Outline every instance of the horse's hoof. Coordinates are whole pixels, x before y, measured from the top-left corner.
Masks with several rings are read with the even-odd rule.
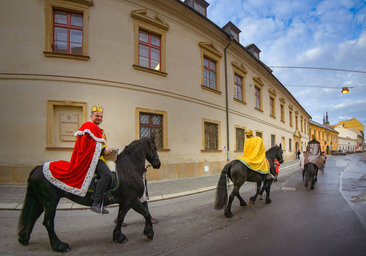
[[[266,204],[270,204],[272,202],[271,199],[267,199],[266,202]]]
[[[127,237],[124,235],[122,234],[118,236],[113,236],[113,241],[115,241],[119,243],[124,243],[128,241]]]
[[[314,186],[311,186],[312,191],[314,188]]]
[[[29,244],[29,241],[30,237],[19,237],[18,240],[18,242],[25,246]]]
[[[71,246],[70,248],[69,244],[63,242],[60,242],[56,243],[56,244],[52,246],[52,249],[58,252],[69,252],[71,250]]]
[[[244,207],[248,205],[247,204],[244,200],[244,202],[242,202],[241,201],[240,206]]]
[[[152,240],[154,236],[154,232],[152,228],[152,225],[151,227],[147,226],[145,226],[143,234],[149,239]]]
[[[225,216],[228,218],[232,218],[233,216],[232,212],[228,211],[225,211]]]

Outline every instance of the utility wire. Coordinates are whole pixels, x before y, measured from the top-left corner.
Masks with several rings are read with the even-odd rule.
[[[335,71],[347,72],[362,73],[366,73],[366,71],[357,70],[353,70],[341,69],[333,68],[315,67],[310,67],[292,66],[269,66],[267,67],[274,68],[281,68],[298,69],[311,69],[318,70]]]

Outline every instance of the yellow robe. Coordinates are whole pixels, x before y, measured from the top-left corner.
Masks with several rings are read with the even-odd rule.
[[[239,160],[249,168],[260,173],[264,174],[268,174],[269,172],[269,164],[267,159],[265,155],[265,149],[263,141],[260,137],[251,137],[246,139],[244,146],[244,155],[238,157],[235,159]]]

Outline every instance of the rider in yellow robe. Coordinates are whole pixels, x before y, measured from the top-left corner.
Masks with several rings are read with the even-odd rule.
[[[238,157],[235,159],[239,160],[249,168],[253,170],[262,174],[268,174],[269,172],[269,163],[265,155],[265,149],[264,144],[262,138],[255,136],[254,138],[252,130],[249,130],[246,134],[246,140],[244,144],[244,152],[243,150],[244,155]]]

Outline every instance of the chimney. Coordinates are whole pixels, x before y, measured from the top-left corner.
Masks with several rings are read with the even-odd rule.
[[[233,37],[233,39],[237,41],[238,43],[239,41],[239,33],[242,31],[240,30],[230,21],[223,27],[222,28],[223,30]]]
[[[204,0],[186,0],[183,2],[198,12],[202,15],[206,17],[207,17],[207,8],[209,5],[209,3]]]
[[[254,44],[249,44],[251,45],[246,46],[246,48],[255,58],[259,60],[260,59],[259,57],[259,53],[261,52],[259,48]]]

